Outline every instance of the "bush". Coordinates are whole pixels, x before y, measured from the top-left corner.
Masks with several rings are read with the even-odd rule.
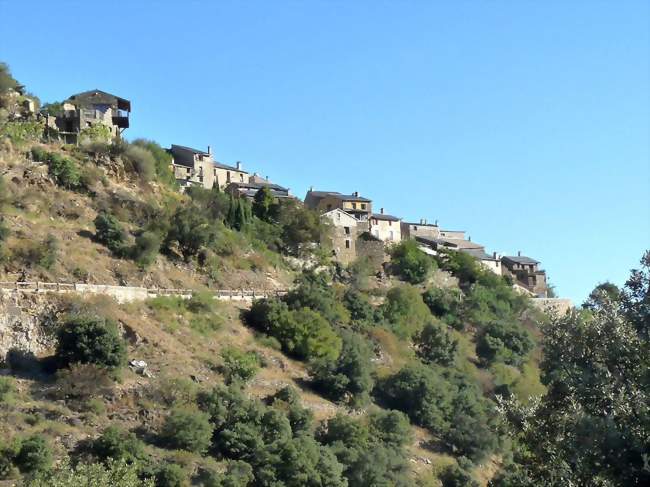
[[[124,157],[130,161],[134,169],[143,181],[150,181],[153,179],[156,172],[156,162],[153,155],[150,151],[143,147],[135,145],[129,145],[125,151]]]
[[[71,160],[56,153],[50,153],[46,156],[50,174],[58,185],[70,190],[77,190],[81,189],[81,174],[78,165]]]
[[[391,288],[388,292],[385,303],[381,307],[385,320],[392,328],[397,335],[403,338],[412,336],[420,331],[426,322],[431,319],[431,315],[420,294],[417,289],[412,286],[406,285]]]
[[[131,257],[141,267],[145,268],[152,264],[155,261],[161,247],[162,239],[156,232],[145,231],[136,237],[134,246],[131,251]]]
[[[94,224],[96,228],[95,238],[97,242],[103,244],[113,252],[116,253],[120,253],[123,249],[126,238],[126,233],[117,219],[112,215],[105,213],[101,213],[94,219]]]
[[[163,245],[167,250],[171,250],[175,244],[185,261],[189,261],[192,257],[197,255],[200,249],[208,244],[214,239],[214,231],[209,221],[205,218],[192,207],[185,208],[181,207],[175,212],[170,221],[170,226]]]
[[[156,472],[155,479],[155,483],[156,487],[183,487],[187,484],[189,475],[183,467],[177,464],[165,464]]]
[[[350,314],[350,317],[353,322],[362,327],[373,324],[375,316],[375,311],[367,296],[359,291],[349,287],[346,291],[343,297],[343,302]]]
[[[0,442],[0,480],[9,478],[17,475],[16,469],[13,462],[17,452],[17,445],[15,442],[9,443],[3,443],[7,440],[2,439]]]
[[[436,322],[433,322],[426,325],[421,332],[416,335],[415,342],[417,349],[417,354],[423,362],[431,364],[437,364],[446,367],[452,366],[455,362],[458,350],[458,342],[446,328],[446,326]]]
[[[529,332],[523,328],[518,323],[507,321],[491,322],[483,331],[478,338],[476,350],[478,355],[488,364],[499,362],[517,366],[521,365],[534,347],[534,342]]]
[[[124,341],[120,336],[116,324],[100,316],[80,315],[67,317],[58,332],[58,342],[55,357],[61,367],[66,367],[73,363],[92,364],[112,370],[117,370],[126,363],[126,347]]]
[[[134,464],[128,464],[122,461],[118,462],[109,461],[107,466],[102,464],[95,463],[91,464],[80,463],[72,467],[67,463],[61,464],[52,472],[38,474],[35,478],[25,482],[26,487],[125,487],[154,487],[153,480],[143,480],[139,479],[140,470],[139,466]]]
[[[221,351],[221,355],[223,362],[222,369],[226,383],[229,384],[236,382],[246,383],[254,377],[258,371],[260,366],[260,361],[258,355],[253,352],[244,352],[238,349],[232,347],[228,347]]]
[[[13,403],[16,390],[15,382],[13,378],[9,377],[0,377],[0,404],[9,404]]]
[[[57,238],[50,234],[42,242],[33,244],[22,250],[24,260],[31,266],[39,266],[49,271],[55,264],[58,254],[59,248]]]
[[[100,436],[91,442],[89,450],[96,457],[104,461],[109,459],[126,461],[130,463],[136,462],[144,457],[144,444],[132,433],[121,429],[115,426],[110,426],[104,430]]]
[[[214,426],[210,423],[208,414],[184,408],[175,408],[170,414],[165,421],[160,434],[161,441],[168,447],[178,449],[182,449],[198,453],[204,453],[210,445]]]
[[[451,465],[444,470],[440,476],[440,479],[442,483],[442,487],[479,487],[478,482],[474,480],[471,474],[466,470],[457,465]]]
[[[439,318],[449,325],[459,330],[463,328],[462,316],[462,293],[459,289],[436,288],[430,288],[423,295],[423,300],[430,310],[433,315]]]
[[[391,263],[394,271],[411,284],[417,284],[423,282],[434,267],[434,261],[418,248],[417,243],[413,240],[405,240],[394,247],[391,252]]]
[[[21,440],[14,462],[22,473],[33,474],[48,470],[51,466],[53,461],[51,448],[44,437],[38,435],[34,435]]]
[[[106,369],[89,363],[83,364],[78,363],[72,364],[68,368],[57,371],[53,396],[62,399],[72,399],[84,402],[92,398],[107,394],[113,390],[113,381],[110,372]]]
[[[176,179],[171,169],[172,156],[156,142],[149,140],[141,139],[137,139],[130,145],[140,148],[145,149],[152,155],[154,162],[156,180],[170,187],[175,188],[177,187]]]

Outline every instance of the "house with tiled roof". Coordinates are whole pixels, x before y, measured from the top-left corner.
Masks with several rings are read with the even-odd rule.
[[[516,284],[524,288],[537,297],[547,297],[547,286],[546,271],[539,269],[540,262],[532,258],[526,256],[522,256],[520,251],[516,256],[503,256],[501,259],[503,274],[511,276]]]
[[[172,156],[172,170],[181,188],[196,185],[209,189],[217,187],[223,191],[231,182],[247,182],[249,178],[248,172],[244,171],[239,161],[234,167],[214,160],[210,146],[205,151],[184,146],[173,144],[168,151]]]
[[[381,208],[379,213],[371,213],[369,221],[369,230],[371,235],[380,240],[387,243],[392,243],[401,241],[401,227],[400,218],[397,217],[384,212],[384,208]]]
[[[369,218],[372,213],[372,202],[370,199],[360,196],[358,192],[354,192],[350,194],[344,194],[332,191],[316,191],[311,188],[306,195],[304,202],[307,207],[323,213],[339,208],[363,222],[368,222]]]
[[[232,182],[227,186],[225,191],[237,197],[244,197],[252,200],[260,189],[264,188],[268,188],[273,197],[278,200],[283,199],[294,198],[290,193],[289,189],[262,179],[256,179],[250,178],[248,182]]]

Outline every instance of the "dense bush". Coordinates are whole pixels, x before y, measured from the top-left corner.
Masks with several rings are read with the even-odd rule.
[[[259,330],[276,338],[281,344],[284,351],[301,359],[310,359],[323,358],[333,360],[338,358],[341,348],[341,340],[326,320],[317,312],[305,307],[296,310],[290,309],[284,301],[272,299],[256,301],[247,314],[247,322]]]
[[[444,469],[440,476],[442,487],[479,487],[479,484],[465,468],[464,470],[461,466],[453,464]]]
[[[434,260],[419,249],[417,243],[413,240],[405,240],[394,247],[391,251],[391,264],[394,272],[410,283],[415,284],[423,282],[435,265]]]
[[[137,236],[134,244],[130,251],[131,258],[141,267],[145,268],[152,264],[155,261],[160,249],[162,243],[162,239],[158,233],[150,231],[144,231]]]
[[[187,471],[180,465],[173,463],[166,463],[158,469],[155,475],[155,483],[156,487],[183,487],[187,485],[189,476]]]
[[[139,478],[140,468],[137,464],[129,464],[123,461],[119,462],[108,461],[108,465],[97,463],[90,464],[80,463],[72,467],[67,463],[59,464],[52,472],[40,473],[35,478],[25,481],[24,486],[29,487],[128,487],[154,487],[153,480],[143,480]]]
[[[197,255],[200,249],[210,243],[214,237],[214,229],[210,222],[192,207],[179,207],[171,218],[168,232],[163,244],[164,248],[171,251],[175,245],[178,250],[186,261]]]
[[[278,214],[278,206],[272,194],[270,189],[266,187],[263,187],[258,190],[254,197],[252,209],[255,216],[264,221],[269,222],[273,222],[277,220]]]
[[[382,306],[383,317],[387,323],[397,335],[404,338],[412,336],[420,331],[426,322],[431,319],[431,314],[427,306],[425,305],[419,292],[415,287],[408,285],[392,287],[387,294],[385,303]]]
[[[228,347],[221,351],[222,363],[222,371],[227,384],[235,382],[245,383],[252,379],[258,371],[260,366],[260,360],[257,354],[253,352],[245,352],[233,347]]]
[[[31,267],[38,266],[48,270],[52,269],[57,260],[59,248],[58,241],[54,236],[50,234],[43,241],[34,241],[17,251],[25,263]]]
[[[349,320],[349,313],[343,305],[340,299],[325,273],[318,273],[311,271],[306,271],[297,278],[295,282],[295,287],[286,295],[281,299],[292,309],[297,310],[301,308],[308,308],[317,312],[332,325],[347,323]]]
[[[478,356],[482,358],[486,363],[501,362],[508,364],[517,366],[521,364],[532,350],[534,346],[534,342],[529,332],[516,322],[504,321],[498,321],[488,324],[479,336],[476,349]]]
[[[210,445],[214,426],[210,423],[208,415],[204,413],[185,408],[175,408],[167,417],[162,427],[160,434],[161,442],[167,447],[186,450],[198,453],[204,452]]]
[[[345,292],[343,298],[343,303],[349,312],[351,321],[359,328],[362,328],[373,325],[375,320],[375,310],[367,296],[361,292],[353,288],[348,288]]]
[[[78,190],[82,189],[81,178],[81,172],[77,164],[70,159],[55,153],[51,153],[37,147],[32,149],[32,155],[35,160],[47,163],[50,174],[58,185],[70,190]]]
[[[372,353],[369,345],[365,339],[359,335],[345,330],[342,334],[342,348],[338,359],[334,361],[325,359],[317,360],[310,364],[310,370],[315,388],[331,399],[339,401],[343,400],[359,406],[367,401],[367,397],[373,386],[371,357]]]
[[[116,324],[102,317],[87,315],[71,315],[65,319],[58,332],[58,341],[56,351],[56,360],[62,368],[74,363],[92,364],[112,370],[118,369],[126,363],[126,348],[124,340],[120,337]]]
[[[414,340],[417,348],[417,355],[423,362],[431,364],[437,364],[445,367],[449,367],[453,365],[456,359],[458,348],[458,341],[446,328],[446,326],[437,322],[431,322],[424,327],[416,336]]]
[[[103,461],[110,459],[124,461],[131,463],[141,460],[144,456],[144,444],[132,433],[121,429],[115,426],[110,426],[103,430],[101,435],[90,443],[89,450],[92,455]]]
[[[454,288],[429,288],[423,295],[423,300],[430,310],[433,315],[439,318],[449,325],[457,329],[463,329],[462,310],[462,292]]]
[[[440,250],[436,259],[440,268],[451,273],[454,277],[458,278],[461,288],[466,290],[479,279],[479,276],[486,272],[490,272],[483,269],[477,259],[471,255],[465,252],[452,250]]]
[[[34,474],[48,470],[51,466],[53,460],[51,447],[43,436],[37,435],[33,435],[21,440],[14,460],[14,463],[22,473]]]
[[[99,213],[94,221],[94,224],[96,229],[95,236],[95,240],[99,243],[104,245],[109,248],[112,252],[118,254],[122,252],[125,244],[126,237],[126,233],[118,220],[113,215],[105,213]]]
[[[163,148],[157,143],[153,141],[144,139],[135,139],[131,145],[137,148],[141,148],[146,150],[153,156],[153,163],[156,180],[173,188],[175,188],[177,185],[174,175],[171,169],[172,156]]]

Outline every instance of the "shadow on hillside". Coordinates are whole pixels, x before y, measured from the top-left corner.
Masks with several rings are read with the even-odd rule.
[[[78,236],[84,238],[86,238],[94,242],[95,242],[95,235],[91,232],[87,230],[79,230],[77,233]]]
[[[38,382],[47,382],[51,380],[52,376],[52,367],[51,358],[38,359],[32,352],[14,348],[10,348],[6,355],[4,365],[8,374],[17,378],[26,379]]]

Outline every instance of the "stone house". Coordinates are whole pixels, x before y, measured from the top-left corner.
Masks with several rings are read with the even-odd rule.
[[[343,194],[338,192],[320,191],[315,191],[310,188],[304,200],[305,206],[323,213],[328,212],[337,208],[341,209],[361,222],[366,222],[366,232],[369,219],[372,214],[372,200],[359,196],[358,191],[351,194]]]
[[[258,191],[262,188],[265,187],[269,189],[272,195],[276,200],[287,199],[296,199],[290,193],[289,189],[273,183],[267,180],[254,179],[252,176],[248,182],[232,182],[226,187],[225,191],[236,197],[245,197],[251,200],[253,200]]]
[[[479,249],[468,248],[460,250],[476,258],[483,267],[493,272],[498,275],[502,275],[502,269],[501,260],[497,253],[490,254],[486,253],[484,249]]]
[[[384,208],[380,208],[380,213],[373,213],[370,218],[369,231],[374,237],[386,243],[395,243],[401,241],[401,231],[400,218],[384,213]]]
[[[207,151],[200,150],[173,144],[168,151],[172,156],[172,170],[181,188],[197,185],[209,189],[217,187],[223,191],[231,182],[239,182],[243,183],[248,181],[248,173],[242,169],[241,163],[238,162],[236,166],[231,166],[215,161],[209,146]]]
[[[433,224],[428,223],[426,219],[420,219],[420,223],[402,222],[400,224],[402,239],[406,239],[415,238],[419,236],[434,239],[438,238],[440,235],[440,229],[436,222]]]
[[[129,100],[111,94],[100,90],[92,90],[72,95],[62,103],[62,110],[60,114],[52,118],[48,117],[47,124],[55,127],[62,135],[76,140],[80,132],[84,129],[99,125],[107,127],[112,137],[120,137],[124,130],[129,127],[129,116],[131,109],[131,104]]]
[[[544,270],[539,269],[539,262],[531,258],[522,255],[519,251],[517,256],[505,256],[501,258],[502,270],[503,274],[511,276],[516,284],[524,288],[536,296],[543,298],[547,296],[547,283],[546,274]]]
[[[355,217],[338,208],[336,208],[321,215],[321,219],[331,224],[332,229],[329,234],[330,242],[332,246],[335,260],[346,265],[355,260],[357,253],[357,238],[359,234],[358,224],[360,223]]]

